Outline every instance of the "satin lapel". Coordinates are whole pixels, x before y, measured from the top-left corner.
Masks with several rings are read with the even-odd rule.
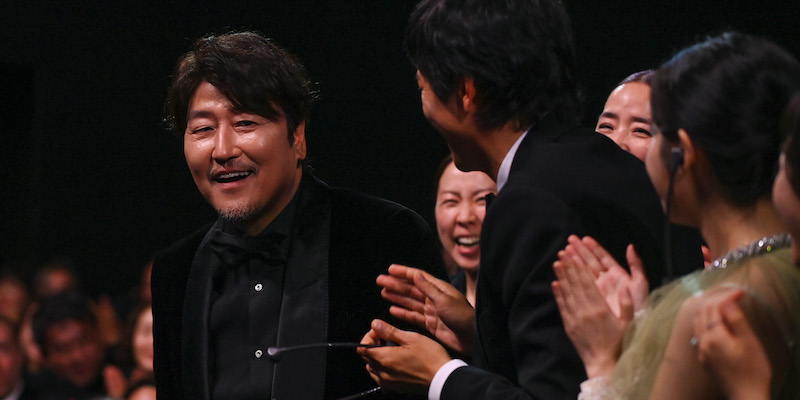
[[[277,346],[287,346],[327,342],[327,333],[329,312],[328,275],[328,260],[330,225],[330,195],[321,185],[308,176],[309,181],[301,194],[293,225],[293,232],[285,275],[285,280],[278,332]],[[287,353],[275,365],[273,384],[273,399],[281,400],[294,399],[322,399],[324,394],[327,350],[318,348]]]
[[[182,319],[181,355],[182,363],[182,380],[184,391],[187,399],[210,399],[209,364],[209,331],[208,318],[214,277],[219,267],[215,257],[207,244],[210,235],[206,235],[199,247],[192,264],[189,275],[185,297]],[[202,263],[198,260],[207,260]]]

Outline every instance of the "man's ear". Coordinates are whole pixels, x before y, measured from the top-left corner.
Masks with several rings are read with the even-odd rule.
[[[305,121],[298,124],[293,134],[293,145],[296,155],[298,161],[306,159],[307,153],[307,149],[305,135]]]
[[[470,77],[467,77],[463,79],[458,93],[462,108],[465,112],[473,114],[477,111],[477,104],[476,102],[477,98],[476,87],[475,89],[474,79]]]

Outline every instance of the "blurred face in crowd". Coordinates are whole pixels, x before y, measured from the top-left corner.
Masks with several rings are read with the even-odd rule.
[[[153,342],[153,321],[152,308],[148,307],[141,312],[136,322],[132,338],[134,358],[139,367],[147,371],[153,371],[153,361],[154,357]]]
[[[258,115],[236,110],[226,96],[210,83],[204,82],[196,90],[190,103],[187,115],[187,125],[184,137],[184,151],[188,166],[198,188],[207,201],[225,218],[240,223],[249,234],[256,234],[266,227],[289,202],[296,191],[302,175],[300,163],[306,156],[306,148],[303,122],[298,126],[290,141],[285,117],[274,121]]]
[[[75,277],[69,269],[58,267],[53,267],[42,274],[41,278],[38,282],[36,289],[36,293],[39,298],[45,298],[52,297],[60,293],[69,289],[74,289],[78,286]]]
[[[48,327],[45,333],[45,364],[58,376],[69,381],[78,387],[84,387],[92,383],[97,378],[103,362],[103,350],[96,327],[87,323],[73,320],[56,323]]]
[[[446,257],[451,258],[459,268],[463,268],[469,271],[477,271],[480,261],[480,233],[486,210],[485,195],[496,192],[496,184],[485,173],[476,171],[468,172],[461,172],[452,161],[444,170],[438,184],[435,212],[438,233]]]
[[[1,315],[17,323],[21,320],[28,301],[28,292],[23,283],[15,279],[3,279],[0,283],[0,315]]]
[[[15,339],[11,326],[5,323],[0,323],[0,398],[4,397],[11,393],[19,382],[23,365],[23,354]]]
[[[638,158],[644,161],[652,137],[651,130],[650,88],[647,84],[640,82],[629,82],[614,89],[608,98],[603,111],[598,120],[596,127],[596,131],[609,137],[618,145]]]

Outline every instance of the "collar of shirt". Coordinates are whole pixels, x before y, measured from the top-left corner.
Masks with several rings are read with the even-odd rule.
[[[507,182],[514,157],[521,143],[526,136],[530,130],[528,127],[520,136],[515,142],[509,150],[505,156],[499,168],[496,181],[497,185],[498,193],[501,191],[506,182]]]

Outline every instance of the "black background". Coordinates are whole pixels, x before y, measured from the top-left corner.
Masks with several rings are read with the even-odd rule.
[[[311,161],[319,176],[332,185],[351,187],[405,204],[432,221],[432,173],[448,149],[421,114],[413,69],[402,52],[403,28],[415,2],[395,0],[332,1],[90,1],[74,2],[4,0],[0,14],[0,62],[2,150],[0,180],[0,262],[25,261],[22,272],[29,275],[38,264],[59,255],[71,258],[87,290],[93,294],[117,292],[135,286],[143,264],[155,252],[214,219],[214,213],[195,189],[183,159],[181,139],[165,131],[161,123],[163,103],[174,62],[199,36],[251,28],[270,37],[304,61],[321,94],[307,131]],[[798,2],[616,1],[567,0],[577,48],[577,73],[585,99],[586,121],[591,125],[612,87],[629,73],[656,66],[679,49],[707,35],[733,29],[769,37],[796,55],[800,54]]]

